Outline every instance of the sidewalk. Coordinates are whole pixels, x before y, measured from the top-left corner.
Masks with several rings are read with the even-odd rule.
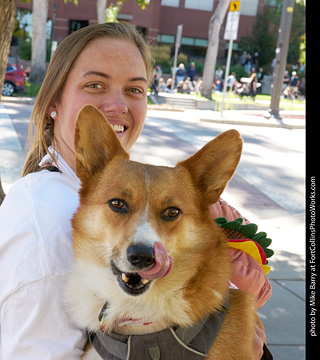
[[[273,290],[273,295],[258,313],[262,320],[266,329],[268,345],[276,360],[305,360],[305,281],[304,214],[293,214],[281,207],[236,173],[224,194],[224,199],[232,204],[237,210],[259,226],[259,231],[265,231],[274,240],[270,247],[275,251],[275,255],[271,258],[270,263],[272,270],[268,276]],[[15,180],[20,177],[25,155],[12,122],[15,115],[6,109],[3,97],[0,106],[0,171],[4,189],[6,193]],[[175,111],[163,110],[156,110],[150,106],[146,117],[154,119],[172,119],[195,124],[208,121],[230,124],[257,126],[276,126],[275,120],[267,120],[258,111],[225,111],[222,121],[219,113],[209,110],[200,110],[192,109]],[[280,112],[284,116],[283,121],[287,126],[294,129],[303,129],[305,125],[305,115],[301,112]],[[165,133],[166,137],[173,136],[173,146],[179,149],[179,133]],[[156,143],[148,148],[148,152],[153,153],[155,157],[159,155]],[[18,101],[30,104],[31,99],[12,98],[11,101]],[[151,133],[151,137],[157,134],[157,128],[153,127],[155,133]],[[141,151],[145,151],[145,145],[141,143]],[[145,125],[148,126],[148,118]],[[193,145],[189,146],[193,151]],[[158,134],[160,138],[164,135]]]

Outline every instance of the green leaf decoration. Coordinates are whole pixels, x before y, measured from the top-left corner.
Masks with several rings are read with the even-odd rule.
[[[267,232],[258,232],[257,234],[258,226],[253,223],[242,225],[243,221],[243,218],[239,218],[233,221],[229,222],[224,217],[220,217],[213,220],[223,229],[230,230],[238,232],[240,236],[245,236],[245,237],[254,241],[259,244],[265,253],[267,259],[274,255],[274,250],[267,248],[271,245],[272,241],[270,238],[267,238]]]

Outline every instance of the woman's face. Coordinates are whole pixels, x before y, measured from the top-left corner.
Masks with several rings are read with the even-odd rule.
[[[142,130],[147,110],[147,77],[145,65],[141,53],[135,45],[124,40],[101,38],[92,41],[85,47],[74,63],[64,85],[59,102],[49,107],[49,115],[53,109],[56,113],[54,133],[58,151],[69,165],[75,170],[74,130],[78,113],[84,105],[89,104],[96,106],[106,117],[108,121],[113,127],[125,149],[129,150],[138,138]],[[92,125],[94,127],[94,118]]]

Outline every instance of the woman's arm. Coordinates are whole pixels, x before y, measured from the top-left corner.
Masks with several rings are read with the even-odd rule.
[[[79,360],[83,352],[83,348],[86,342],[86,336],[84,332],[76,328],[69,320],[63,307],[62,301],[64,281],[64,276],[53,276],[25,285],[15,292],[10,295],[3,303],[1,309],[1,325],[0,358],[3,360],[67,360]]]
[[[258,262],[248,254],[240,250],[230,248],[230,252],[233,262],[233,275],[230,281],[235,284],[238,288],[248,292],[254,295],[256,299],[256,307],[258,308],[263,306],[265,302],[269,299],[272,293],[271,285],[267,277]],[[249,221],[245,218],[234,208],[225,201],[221,199],[209,208],[214,219],[220,217],[225,217],[228,221],[232,221],[240,217],[244,219],[244,223],[248,225]]]

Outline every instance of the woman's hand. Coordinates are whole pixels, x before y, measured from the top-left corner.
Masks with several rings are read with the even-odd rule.
[[[258,327],[258,325],[255,326],[254,343],[254,352],[255,358],[256,360],[260,360],[263,355],[263,347],[266,340],[266,337],[264,331]]]

